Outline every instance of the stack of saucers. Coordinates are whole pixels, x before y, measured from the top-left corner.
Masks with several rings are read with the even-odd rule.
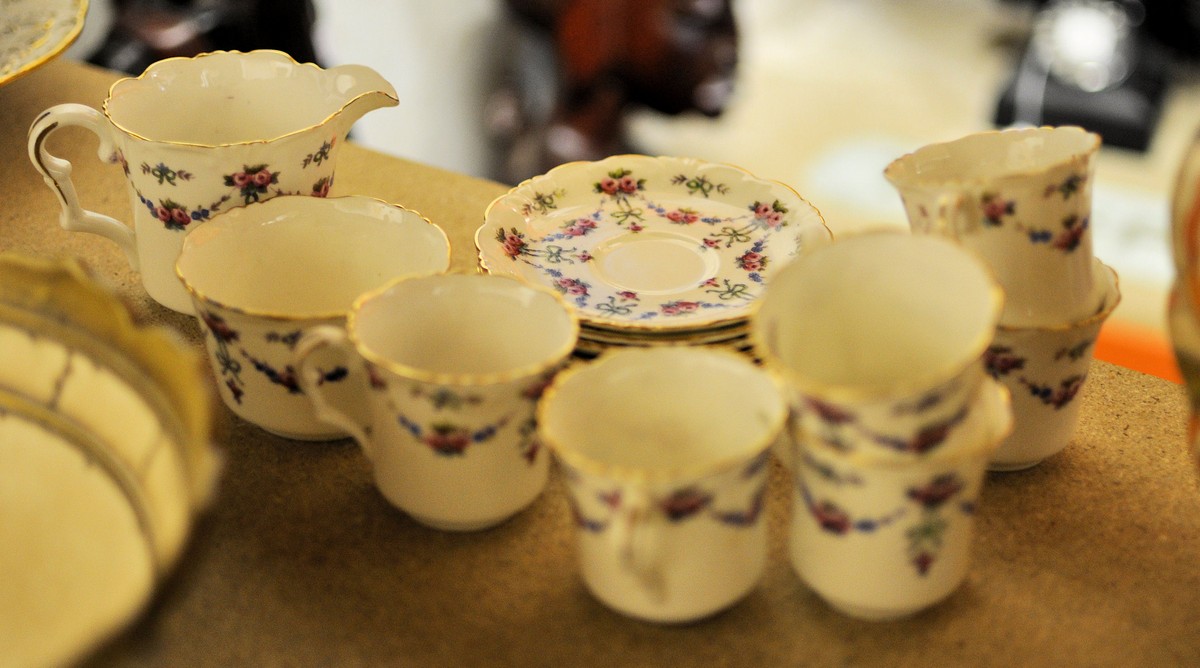
[[[748,351],[749,314],[775,271],[802,250],[830,241],[832,237],[819,212],[787,185],[757,178],[740,168],[685,158],[619,154],[599,161],[567,163],[519,185],[490,205],[475,238],[482,268],[489,273],[507,274],[558,290],[577,311],[582,325],[577,353],[588,357],[616,347],[679,345],[722,346]]]

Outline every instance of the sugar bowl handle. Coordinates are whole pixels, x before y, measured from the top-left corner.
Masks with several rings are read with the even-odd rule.
[[[71,176],[72,164],[67,160],[51,155],[45,147],[46,140],[57,129],[67,126],[78,126],[93,132],[99,139],[98,157],[104,162],[116,162],[112,131],[105,117],[95,109],[82,104],[64,103],[47,109],[32,123],[28,137],[28,152],[30,160],[42,175],[48,186],[56,193],[61,205],[60,224],[66,230],[96,234],[114,241],[124,252],[131,266],[136,272],[139,268],[134,229],[113,218],[82,208]]]
[[[356,356],[344,329],[329,325],[312,328],[300,339],[293,353],[293,362],[297,371],[299,385],[312,404],[319,420],[344,430],[358,442],[369,460],[374,458],[374,448],[365,421],[352,416],[350,407],[335,407],[323,392],[320,370],[313,365],[313,356],[323,350],[348,357]],[[367,391],[365,375],[351,373],[351,378],[362,376],[362,386],[353,393],[362,398]],[[366,402],[356,402],[361,406]]]

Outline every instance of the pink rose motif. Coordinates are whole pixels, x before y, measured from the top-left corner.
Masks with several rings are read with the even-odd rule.
[[[191,219],[187,211],[181,208],[177,208],[171,211],[171,216],[176,223],[185,226],[191,222]]]
[[[607,194],[612,195],[616,193],[619,187],[618,181],[610,177],[606,177],[600,181],[599,186],[602,191]]]
[[[700,306],[698,302],[681,300],[668,303],[662,305],[662,312],[667,315],[678,315],[692,312],[697,310]]]
[[[165,207],[160,206],[155,208],[155,214],[158,219],[162,222],[169,222],[172,218],[172,214],[170,210]]]
[[[848,533],[851,528],[851,520],[847,513],[831,502],[826,501],[811,505],[810,510],[821,528],[829,532],[840,535]]]
[[[668,220],[678,224],[691,224],[696,222],[699,220],[699,216],[693,212],[679,209],[669,212],[667,215]]]
[[[619,182],[619,187],[622,192],[627,193],[633,193],[637,191],[637,181],[630,176],[623,176]]]
[[[517,234],[509,233],[505,233],[502,246],[504,253],[511,258],[515,258],[522,254],[526,244]]]
[[[642,225],[635,223],[629,226],[629,230],[632,232],[641,232],[644,228]]]
[[[259,187],[265,187],[271,183],[272,179],[272,174],[265,168],[255,173],[252,178],[255,185]]]
[[[703,510],[711,504],[713,497],[695,488],[688,488],[677,491],[667,498],[660,502],[660,508],[670,521],[679,521],[685,519]]]
[[[470,443],[470,435],[464,431],[458,430],[443,426],[436,426],[433,432],[426,435],[423,439],[424,443],[440,454],[447,455],[455,455],[462,454]]]
[[[711,248],[715,248],[719,247],[720,242],[716,239],[710,238],[705,238],[703,241],[704,246]]]
[[[772,208],[769,204],[761,203],[755,207],[754,212],[756,217],[760,218],[764,218],[768,216],[772,212]]]
[[[736,264],[741,268],[749,272],[759,271],[763,268],[764,262],[763,254],[752,251],[748,251],[736,260]]]
[[[783,220],[783,216],[780,212],[772,211],[766,217],[766,221],[770,227],[776,228],[780,226]]]
[[[244,172],[237,172],[231,176],[234,185],[240,188],[244,188],[251,183],[252,177]]]
[[[327,197],[330,191],[331,184],[329,179],[323,177],[315,186],[312,195],[318,197]]]
[[[998,195],[992,194],[985,194],[982,199],[983,211],[985,222],[991,225],[997,226],[1002,224],[1002,218],[1007,215],[1012,215],[1015,211],[1015,201],[1006,201]]]
[[[565,235],[574,237],[586,235],[589,231],[596,228],[596,223],[589,219],[581,218],[566,227],[564,231]]]
[[[855,418],[854,414],[837,405],[811,397],[805,397],[804,400],[808,407],[810,409],[816,413],[819,419],[828,424],[843,424],[853,422]]]
[[[636,292],[630,291],[621,291],[617,293],[622,299],[627,300],[639,300],[638,296]]]
[[[557,280],[557,285],[568,294],[575,296],[584,295],[588,294],[588,290],[586,286],[576,279],[566,278],[562,278]]]
[[[907,492],[907,496],[927,508],[936,508],[944,503],[963,489],[963,484],[953,473],[939,475],[924,487],[910,488]]]

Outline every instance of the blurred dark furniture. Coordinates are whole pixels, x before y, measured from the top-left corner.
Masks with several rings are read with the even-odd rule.
[[[1149,150],[1154,137],[1166,93],[1178,69],[1200,63],[1200,0],[1004,0],[1010,4],[1025,5],[1033,9],[1034,29],[1012,76],[1000,91],[996,108],[995,123],[1000,126],[1021,123],[1040,125],[1079,125],[1102,135],[1106,145],[1141,151]],[[1110,85],[1091,90],[1054,73],[1054,66],[1037,47],[1039,25],[1064,10],[1080,8],[1119,14],[1125,18],[1125,36],[1120,45],[1128,65],[1125,74]]]
[[[299,62],[318,62],[312,37],[315,10],[311,0],[113,0],[114,26],[100,48],[87,59],[91,63],[130,74],[138,74],[154,61],[173,56],[190,56],[213,50],[236,50],[245,51],[262,48],[276,49],[288,53]]]
[[[631,107],[640,106],[671,115],[693,112],[715,117],[723,112],[733,86],[737,60],[737,30],[731,0],[505,0],[513,15],[515,43],[507,56],[507,73],[490,99],[488,121],[499,158],[492,178],[512,184],[566,162],[597,159],[623,152],[637,151],[626,142],[625,116]]]

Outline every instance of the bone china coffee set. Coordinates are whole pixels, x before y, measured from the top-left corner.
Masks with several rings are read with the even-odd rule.
[[[951,594],[967,574],[974,512],[986,471],[1032,467],[1069,443],[1096,333],[1119,299],[1116,274],[1091,256],[1090,201],[1097,136],[1069,126],[980,133],[901,156],[884,171],[902,198],[913,232],[869,232],[834,240],[818,211],[790,188],[732,167],[679,158],[626,155],[564,165],[520,185],[490,204],[475,238],[482,272],[472,275],[448,273],[450,244],[442,230],[413,210],[361,196],[327,197],[338,152],[354,120],[370,109],[397,104],[392,86],[364,66],[319,69],[276,52],[219,52],[156,63],[139,77],[114,84],[101,112],[75,103],[48,109],[30,128],[30,158],[61,200],[63,227],[107,236],[123,247],[151,297],[168,308],[194,314],[201,324],[217,389],[229,410],[264,429],[294,439],[356,438],[371,462],[379,492],[417,521],[444,530],[476,530],[502,522],[532,503],[546,485],[552,452],[567,485],[584,584],[604,604],[635,618],[671,622],[699,619],[730,606],[754,589],[766,564],[765,494],[769,459],[779,457],[792,478],[791,563],[802,580],[834,608],[861,619],[892,619],[924,609]],[[134,213],[132,226],[80,208],[66,162],[47,153],[45,138],[61,125],[81,125],[100,136],[101,155],[125,170]]]

